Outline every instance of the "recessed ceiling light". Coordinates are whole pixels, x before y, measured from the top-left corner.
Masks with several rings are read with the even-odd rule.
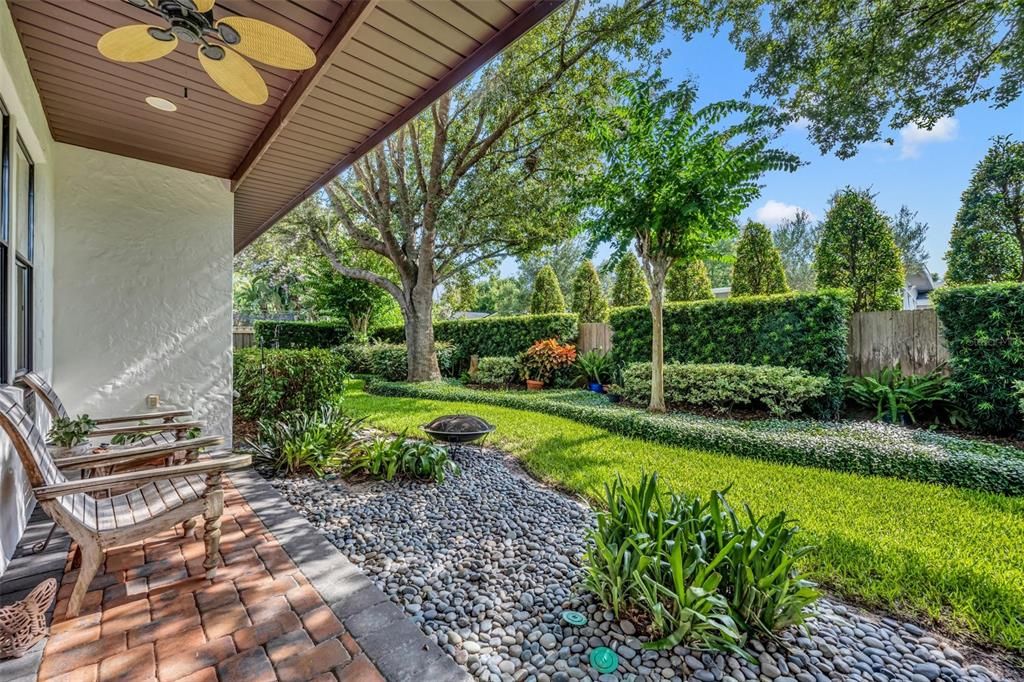
[[[177,110],[177,106],[172,102],[160,97],[150,96],[145,98],[145,101],[151,106],[162,111],[173,112]]]

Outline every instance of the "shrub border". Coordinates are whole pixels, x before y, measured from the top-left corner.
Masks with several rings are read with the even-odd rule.
[[[673,418],[628,408],[606,408],[572,404],[560,401],[525,398],[514,393],[477,391],[449,384],[412,384],[371,380],[366,383],[367,392],[383,396],[480,403],[553,415],[601,428],[622,436],[783,464],[805,466],[870,476],[878,476],[971,489],[1012,496],[1024,495],[1024,458],[968,452],[942,452],[938,447],[924,444],[893,444],[861,441],[850,437],[752,430],[702,417]]]

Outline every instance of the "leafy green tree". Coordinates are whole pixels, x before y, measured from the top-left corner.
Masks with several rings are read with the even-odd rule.
[[[529,312],[534,315],[554,313],[564,313],[566,309],[565,301],[556,275],[551,266],[544,266],[538,273],[534,283]]]
[[[712,246],[703,261],[713,288],[718,287],[727,287],[731,285],[732,271],[735,258],[737,241],[735,235],[739,228],[733,226],[733,236],[721,240]]]
[[[846,188],[832,196],[829,209],[823,222],[821,239],[817,249],[815,265],[818,288],[844,288],[852,290],[854,299],[854,311],[898,310],[902,308],[902,291],[904,284],[904,273],[901,256],[887,218],[875,205],[873,197],[868,191]]]
[[[502,315],[509,315],[526,313],[527,307],[521,305],[520,300],[521,285],[516,278],[508,277],[501,277],[495,273],[477,285],[477,310]]]
[[[705,4],[714,24],[729,27],[731,41],[745,54],[747,68],[758,73],[750,91],[779,102],[796,119],[807,121],[810,137],[825,154],[834,148],[840,157],[851,157],[861,143],[888,139],[886,131],[914,124],[929,128],[941,118],[974,101],[989,101],[1002,108],[1019,98],[1024,81],[1024,4],[1017,0],[979,0],[975,1],[917,0],[913,2],[886,0],[716,0]],[[676,18],[686,38],[707,29],[708,14],[692,11],[692,4],[678,0]]]
[[[954,224],[946,258],[948,267],[947,281],[957,284],[980,283],[1015,280],[1024,281],[1024,142],[1017,142],[1006,136],[993,138],[993,144],[975,169],[968,187],[962,195],[962,203]]]
[[[644,80],[636,79],[616,83],[620,98],[593,116],[593,129],[606,161],[591,188],[597,214],[594,227],[597,235],[611,240],[622,250],[634,241],[651,293],[649,306],[652,320],[652,378],[650,411],[664,411],[664,345],[663,308],[666,276],[674,261],[703,258],[717,241],[734,234],[734,219],[760,192],[759,178],[768,170],[796,170],[800,161],[792,154],[768,146],[781,129],[779,117],[770,108],[739,101],[718,102],[695,110],[696,89],[689,83],[668,91],[658,76]]]
[[[737,245],[736,259],[733,272],[731,294],[735,296],[785,293],[789,290],[781,257],[773,242],[771,232],[761,223],[748,221]]]
[[[597,166],[599,158],[585,126],[579,125],[581,108],[608,100],[610,83],[631,64],[644,64],[657,57],[652,46],[661,39],[666,20],[664,0],[627,0],[609,4],[600,0],[578,0],[566,3],[468,79],[461,82],[326,186],[342,230],[362,249],[376,253],[394,264],[394,281],[363,268],[348,266],[335,256],[328,233],[314,233],[309,236],[342,274],[379,285],[395,298],[404,315],[409,381],[432,380],[440,376],[434,345],[433,309],[436,289],[460,271],[478,264],[533,252],[544,245],[559,242],[579,229],[579,206],[571,200],[576,184]]]
[[[347,320],[356,337],[365,338],[373,329],[400,321],[401,317],[397,304],[384,290],[365,281],[343,276],[337,272],[329,261],[318,253],[303,261],[303,281],[299,296],[299,302],[302,309],[310,312],[312,317],[320,319],[330,318]],[[362,262],[364,267],[384,271],[384,263],[370,263],[366,262],[372,254],[363,254],[351,252],[347,261],[352,262]]]
[[[581,263],[591,256],[592,248],[586,235],[578,235],[545,247],[538,252],[518,259],[519,302],[518,307],[524,310],[529,309],[533,285],[540,270],[547,266],[551,267],[557,277],[559,286],[563,292],[571,292],[575,275]]]
[[[631,252],[627,252],[619,260],[616,266],[614,282],[612,289],[611,300],[612,305],[617,307],[644,305],[650,301],[650,291],[639,263],[635,255]]]
[[[814,258],[820,235],[821,228],[806,211],[800,210],[793,217],[782,220],[775,230],[773,236],[774,243],[780,255],[788,284],[797,291],[813,291],[815,287]]]
[[[477,311],[478,290],[473,273],[467,269],[456,274],[448,282],[441,297],[439,304],[439,312],[442,318],[451,318],[455,312]]]
[[[609,318],[609,309],[608,302],[603,293],[598,272],[591,261],[587,260],[580,265],[573,280],[572,291],[572,305],[571,310],[579,316],[579,322],[583,323],[600,322],[607,322]]]
[[[890,218],[894,239],[900,252],[905,271],[911,273],[923,270],[927,267],[929,253],[923,248],[929,227],[927,223],[917,220],[917,212],[911,210],[904,204],[896,214]]]
[[[666,277],[665,290],[666,300],[670,302],[681,302],[712,299],[714,296],[709,275],[703,260],[699,259],[692,259],[687,261],[678,260],[670,267]]]

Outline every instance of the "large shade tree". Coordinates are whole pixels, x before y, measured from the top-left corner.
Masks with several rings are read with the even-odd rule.
[[[947,256],[948,269],[947,278],[951,283],[982,283],[995,281],[1024,280],[1024,143],[1004,136],[994,138],[993,143],[983,159],[975,168],[969,185],[962,195],[962,203],[954,224]]]
[[[375,283],[393,295],[404,315],[409,380],[429,380],[439,377],[432,321],[435,289],[458,272],[480,263],[526,252],[562,240],[578,227],[574,204],[565,200],[572,185],[595,166],[594,146],[579,121],[580,108],[609,98],[609,84],[622,65],[647,62],[666,22],[664,2],[656,0],[623,0],[613,3],[577,0],[567,3],[473,76],[443,96],[326,187],[341,227],[358,246],[388,259],[394,265],[395,280],[339,262],[326,234],[316,232],[310,236],[342,274]]]
[[[815,260],[816,280],[818,288],[843,288],[853,290],[853,312],[866,311],[899,310],[902,306],[902,291],[904,284],[904,272],[901,254],[897,246],[887,216],[877,209],[870,191],[847,188],[833,195],[823,225]]]
[[[715,24],[728,26],[733,43],[746,54],[746,66],[757,74],[750,90],[780,103],[795,117],[807,122],[809,135],[824,153],[834,149],[841,158],[853,155],[861,143],[890,139],[889,130],[914,124],[927,128],[971,102],[988,101],[1001,108],[1019,98],[1024,84],[1024,3],[1014,0],[710,0],[701,12],[679,13],[686,37],[706,30],[709,14]],[[678,0],[680,8],[689,4],[684,0]]]
[[[595,209],[594,230],[624,250],[632,242],[637,250],[651,294],[649,304],[652,321],[652,371],[650,411],[664,411],[663,363],[664,359],[663,313],[666,274],[675,261],[702,258],[716,242],[735,233],[734,218],[761,193],[758,179],[769,170],[795,170],[800,162],[793,154],[769,146],[781,130],[781,120],[771,108],[738,101],[717,102],[695,110],[696,88],[689,82],[668,90],[659,75],[642,80],[620,81],[617,85],[618,99],[594,114],[593,132],[603,151],[604,165],[590,187]]]

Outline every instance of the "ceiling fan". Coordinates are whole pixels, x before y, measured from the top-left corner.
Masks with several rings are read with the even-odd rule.
[[[215,0],[124,0],[130,4],[161,17],[167,26],[136,24],[116,28],[103,35],[97,43],[98,50],[105,58],[122,62],[145,62],[164,57],[175,49],[180,40],[198,46],[198,58],[205,71],[218,86],[234,97],[248,104],[259,105],[267,101],[268,95],[266,84],[260,74],[244,57],[250,58],[273,67],[294,70],[305,70],[315,65],[316,56],[304,42],[285,30],[257,19],[229,15],[215,21],[213,12]]]

